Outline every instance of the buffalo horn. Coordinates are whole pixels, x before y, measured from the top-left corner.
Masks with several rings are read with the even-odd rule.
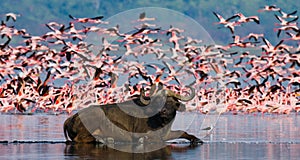
[[[167,91],[167,95],[173,97],[177,99],[185,102],[189,101],[193,99],[195,95],[195,89],[190,86],[186,86],[189,88],[190,88],[191,92],[189,96],[183,96],[179,94],[177,94],[174,92],[170,90]]]
[[[143,87],[142,86],[140,93],[140,99],[141,103],[145,105],[149,105],[151,100],[149,99],[151,98],[147,99],[146,100],[145,91]]]

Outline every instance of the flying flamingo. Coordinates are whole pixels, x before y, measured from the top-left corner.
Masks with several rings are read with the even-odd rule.
[[[258,10],[258,12],[271,11],[278,11],[282,10],[275,5],[265,5],[263,8]]]
[[[146,14],[147,13],[144,12],[140,13],[138,21],[142,22],[143,21],[152,21],[156,20],[156,18],[150,17],[151,18],[147,17],[146,18]]]
[[[99,16],[90,18],[76,18],[71,15],[69,15],[70,18],[77,22],[82,23],[89,23],[87,22],[92,23],[101,23],[102,22],[101,19],[105,18],[103,16]]]
[[[290,38],[283,39],[286,40],[290,40],[299,41],[300,39],[300,31],[296,34],[294,34],[290,32],[286,32],[286,34],[290,36]]]
[[[249,21],[254,21],[255,23],[259,24],[259,20],[258,16],[251,16],[247,17],[241,13],[238,13],[233,16],[235,16],[239,17],[239,18],[238,22],[242,23],[251,22]]]
[[[287,26],[283,26],[279,28],[275,28],[274,31],[277,31],[277,37],[279,37],[282,30],[283,31],[287,31],[292,30],[296,32],[299,32],[300,31],[299,27],[298,27],[295,25],[285,25]]]
[[[235,46],[243,48],[251,47],[255,47],[254,43],[252,42],[242,42],[239,36],[235,35],[232,37],[234,38],[234,42],[230,44],[231,48],[233,46]]]
[[[290,13],[286,13],[281,10],[277,11],[280,13],[282,18],[297,18],[299,17],[294,15],[297,13],[297,10],[294,11]]]
[[[291,25],[289,26],[297,25],[297,23],[292,23],[298,20],[298,17],[297,17],[292,20],[288,20],[290,21],[285,20],[284,18],[279,16],[275,14],[275,17],[281,22],[278,24],[276,23],[275,25],[279,25],[284,26]]]
[[[225,25],[229,23],[230,21],[231,20],[237,17],[236,15],[230,17],[226,19],[224,18],[219,14],[215,12],[212,13],[218,18],[219,22],[215,23],[216,24],[221,24]]]
[[[283,42],[283,41],[282,39],[279,43],[278,42],[276,46],[273,46],[266,38],[262,37],[263,41],[265,44],[266,45],[261,45],[260,47],[264,50],[262,51],[266,51],[264,52],[268,54],[270,53],[274,53],[278,51],[279,51],[279,49],[281,45]]]
[[[249,33],[248,35],[240,39],[242,40],[242,41],[246,39],[250,39],[248,40],[254,39],[255,41],[255,42],[259,40],[257,39],[264,37],[264,34],[263,34]]]
[[[235,22],[229,22],[223,26],[226,28],[230,28],[229,29],[232,35],[233,33],[234,35],[235,29],[236,26],[240,26],[242,24],[239,22],[233,21]]]
[[[6,19],[7,22],[9,19],[13,19],[11,20],[16,21],[17,17],[21,15],[19,14],[11,13],[7,13],[6,15],[5,13]]]
[[[170,42],[174,44],[174,49],[177,51],[181,50],[180,49],[180,45],[179,40],[183,39],[183,36],[180,36],[176,35],[180,33],[178,31],[173,29],[172,27],[167,33],[167,35],[171,34],[171,38],[170,36],[169,41]]]

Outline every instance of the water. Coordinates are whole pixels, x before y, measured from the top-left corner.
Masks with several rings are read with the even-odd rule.
[[[153,152],[136,154],[123,152],[101,145],[86,144],[66,145],[63,134],[62,127],[64,121],[69,115],[1,115],[0,118],[1,123],[0,128],[0,159],[95,159],[166,159],[245,159],[297,159],[300,155],[300,116],[296,114],[284,115],[233,115],[221,115],[216,127],[212,134],[204,139],[205,143],[203,145],[193,146],[186,144],[171,144],[164,148]],[[132,147],[127,144],[122,147]],[[138,147],[146,147],[142,145]],[[202,115],[198,118],[203,118]]]

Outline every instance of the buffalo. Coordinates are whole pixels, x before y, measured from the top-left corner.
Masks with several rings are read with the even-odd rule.
[[[79,112],[73,115],[66,120],[63,127],[65,137],[68,143],[70,138],[72,142],[88,143],[93,142],[99,142],[106,143],[111,141],[130,142],[138,142],[142,143],[147,142],[162,142],[178,138],[183,138],[188,140],[193,144],[203,143],[204,142],[193,135],[181,130],[171,131],[171,127],[176,115],[176,111],[185,111],[185,105],[179,101],[186,102],[192,100],[195,95],[195,90],[190,86],[191,93],[187,96],[182,96],[170,90],[159,88],[161,89],[156,89],[155,94],[151,86],[150,92],[151,96],[145,96],[145,92],[142,88],[141,94],[131,100],[120,103],[101,105],[92,105],[79,111]]]

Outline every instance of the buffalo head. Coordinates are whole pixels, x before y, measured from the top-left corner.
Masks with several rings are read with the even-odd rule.
[[[163,117],[168,118],[174,118],[176,111],[185,111],[186,107],[184,106],[186,105],[180,102],[187,102],[193,99],[195,95],[195,91],[193,87],[188,86],[191,92],[188,96],[184,96],[176,93],[170,90],[162,89],[162,86],[158,86],[157,92],[155,87],[152,86],[150,90],[150,96],[146,97],[143,88],[140,95],[140,99],[136,99],[137,104],[143,109],[145,110],[145,114],[149,115],[154,115],[158,113]]]

